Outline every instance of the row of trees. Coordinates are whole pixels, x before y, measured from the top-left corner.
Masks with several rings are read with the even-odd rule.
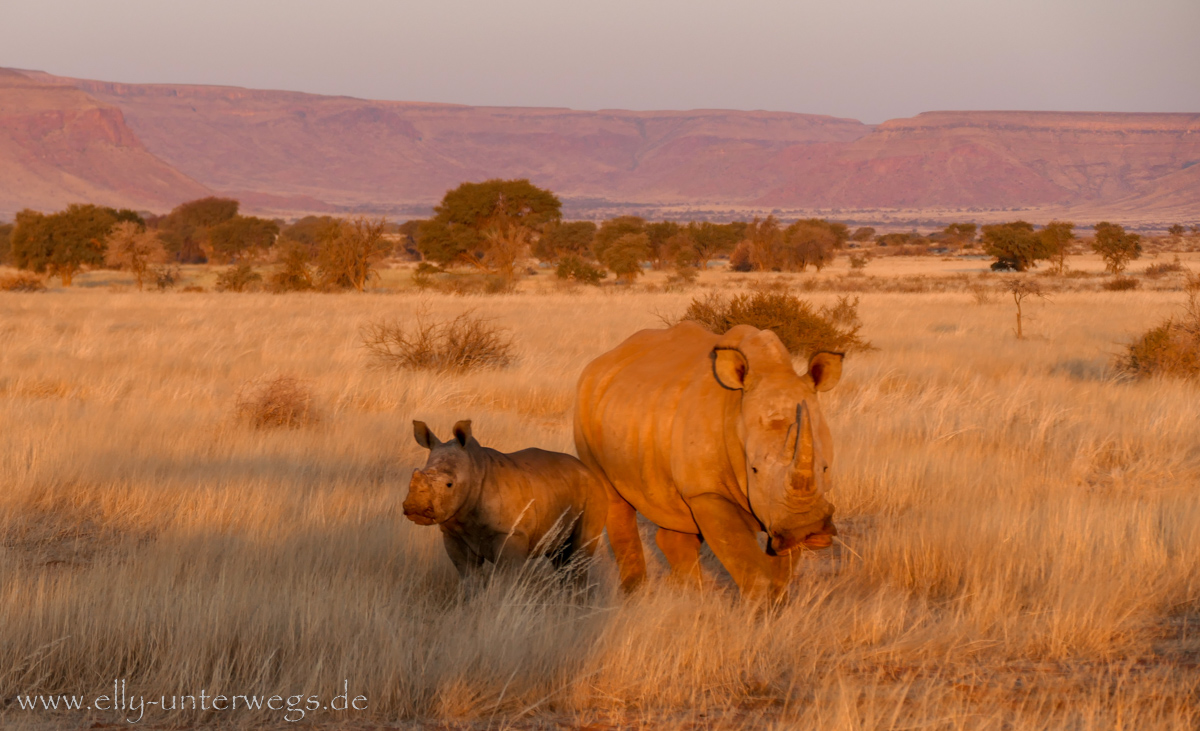
[[[622,279],[631,280],[641,272],[645,261],[657,269],[673,268],[679,271],[707,267],[709,261],[729,254],[735,269],[748,271],[752,269],[802,271],[811,266],[821,269],[852,236],[845,225],[817,219],[802,220],[785,227],[774,217],[722,224],[707,222],[649,222],[638,216],[620,216],[597,224],[585,221],[563,222],[559,198],[525,180],[491,180],[480,183],[466,183],[447,193],[431,218],[416,225],[413,242],[425,260],[443,266],[463,264],[490,270],[507,279],[515,276],[517,260],[530,254],[551,264],[566,260],[570,271],[586,271],[584,264],[600,264]]]
[[[1051,261],[1055,273],[1062,274],[1066,268],[1066,258],[1073,248],[1076,238],[1073,222],[1053,221],[1039,230],[1025,220],[1006,223],[982,226],[982,236],[985,252],[998,259],[994,268],[1024,271],[1042,261]],[[1140,235],[1128,232],[1119,224],[1101,222],[1094,225],[1094,233],[1089,247],[1106,262],[1107,270],[1115,274],[1121,274],[1130,262],[1140,257],[1143,249]]]
[[[108,267],[132,272],[140,290],[155,270],[169,263],[212,262],[232,264],[243,274],[230,273],[229,282],[250,276],[250,265],[271,255],[283,265],[280,274],[292,290],[316,286],[363,289],[379,261],[392,253],[394,243],[385,237],[386,221],[360,218],[307,217],[284,229],[279,222],[238,214],[238,201],[230,199],[206,198],[182,204],[164,217],[143,217],[134,211],[75,204],[51,215],[25,209],[17,214],[15,223],[2,229],[4,249],[16,267],[58,278],[68,287],[77,273],[86,268]]]
[[[561,201],[551,192],[523,180],[496,180],[463,184],[447,193],[430,219],[395,226],[383,220],[306,216],[288,227],[281,221],[240,215],[237,200],[213,197],[187,202],[163,216],[142,216],[133,211],[78,204],[51,215],[22,210],[13,225],[0,226],[0,256],[7,250],[18,267],[61,278],[65,286],[84,267],[108,266],[133,271],[140,288],[149,271],[168,262],[234,264],[250,276],[250,265],[269,257],[283,265],[280,274],[299,289],[307,285],[363,289],[378,262],[399,248],[440,266],[466,265],[494,273],[509,284],[519,275],[522,261],[531,255],[587,281],[598,281],[605,268],[631,282],[647,262],[656,269],[674,268],[680,276],[692,277],[715,258],[727,256],[736,271],[802,271],[822,268],[849,242],[905,247],[915,243],[971,247],[979,236],[985,252],[997,258],[997,267],[1023,271],[1046,259],[1061,273],[1076,239],[1072,222],[1053,221],[1039,230],[1025,220],[977,227],[975,223],[955,223],[934,234],[878,233],[869,226],[850,231],[846,225],[812,217],[784,225],[773,216],[746,222],[649,222],[638,216],[621,216],[601,222],[563,221]],[[1112,223],[1097,223],[1091,245],[1118,274],[1141,253],[1141,238]]]

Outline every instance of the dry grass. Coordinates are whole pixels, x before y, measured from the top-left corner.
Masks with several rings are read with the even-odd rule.
[[[683,312],[689,295],[587,291],[579,293],[507,295],[480,300],[450,296],[141,294],[80,290],[35,297],[0,295],[0,567],[0,699],[27,692],[104,693],[118,677],[145,697],[183,693],[336,693],[343,682],[369,698],[369,710],[355,714],[316,712],[309,719],[330,725],[459,720],[477,726],[763,727],[841,729],[1177,729],[1199,725],[1200,439],[1196,386],[1173,380],[1115,381],[1108,367],[1117,344],[1177,310],[1181,294],[1157,291],[1062,293],[1050,308],[1035,304],[1031,339],[1016,341],[1004,325],[1012,304],[970,306],[972,294],[862,294],[859,314],[877,351],[850,355],[842,385],[824,396],[838,449],[834,494],[844,544],[801,560],[789,605],[773,613],[739,603],[711,555],[705,560],[715,586],[699,596],[656,584],[630,600],[619,597],[606,549],[594,571],[601,588],[588,603],[570,602],[534,570],[465,602],[436,532],[404,522],[399,509],[410,470],[425,458],[410,437],[410,419],[423,419],[442,432],[456,419],[471,417],[501,450],[534,445],[571,452],[571,400],[581,366],[638,328],[658,326],[654,312]],[[438,318],[454,318],[476,304],[516,333],[514,368],[456,374],[367,368],[358,330],[425,301]],[[322,430],[246,430],[226,418],[241,384],[271,370],[306,380],[325,409]],[[150,713],[144,724],[284,725],[278,712]],[[124,723],[111,713],[32,715],[7,706],[0,720],[7,725]],[[30,393],[35,383],[57,383],[50,398]],[[833,296],[813,294],[814,305],[835,306]],[[664,567],[648,540],[654,571]]]

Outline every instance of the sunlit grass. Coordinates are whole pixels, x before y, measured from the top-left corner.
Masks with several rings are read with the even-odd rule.
[[[371,708],[355,717],[317,714],[316,721],[436,719],[621,723],[657,727],[761,725],[806,728],[1188,728],[1199,724],[1196,622],[1200,586],[1200,389],[1178,381],[1118,382],[1109,365],[1122,343],[1172,311],[1183,296],[1171,292],[1063,293],[1033,307],[1025,341],[1013,338],[1011,303],[975,305],[970,293],[861,295],[862,332],[879,350],[850,356],[842,384],[824,397],[837,444],[835,502],[842,544],[801,560],[789,605],[775,612],[743,604],[709,555],[710,590],[698,597],[661,583],[629,599],[619,595],[606,549],[592,573],[602,586],[588,601],[575,601],[536,568],[465,601],[436,530],[407,523],[399,511],[410,471],[425,458],[410,436],[412,418],[441,430],[466,417],[483,443],[506,451],[533,445],[571,452],[572,389],[583,365],[639,328],[659,326],[657,313],[680,314],[691,295],[636,291],[559,293],[540,284],[540,293],[468,298],[431,294],[301,295],[142,294],[91,289],[0,297],[0,698],[28,692],[101,693],[120,677],[147,697],[191,691],[334,694],[345,677]],[[476,308],[512,331],[517,362],[508,369],[457,375],[372,369],[358,337],[363,323],[413,315],[422,305],[441,317]],[[248,383],[278,376],[302,378],[323,418],[297,429],[255,430],[236,418],[237,393]],[[157,716],[157,722],[278,724],[278,713]],[[11,722],[35,721],[10,707],[0,712]]]

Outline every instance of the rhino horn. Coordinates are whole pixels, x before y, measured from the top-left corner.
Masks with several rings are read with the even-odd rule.
[[[812,422],[806,403],[802,401],[797,406],[796,414],[797,434],[794,460],[793,485],[796,489],[812,492],[815,488],[814,476],[815,450]]]

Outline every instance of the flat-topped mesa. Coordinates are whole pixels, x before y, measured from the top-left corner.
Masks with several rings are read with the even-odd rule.
[[[936,111],[874,125],[824,115],[709,109],[681,111],[578,110],[388,101],[220,86],[122,83],[61,78],[40,72],[6,71],[4,93],[13,95],[17,76],[30,88],[44,89],[37,104],[77,115],[79,105],[120,111],[123,119],[103,115],[112,144],[133,149],[130,136],[194,188],[253,198],[274,211],[425,209],[463,181],[524,177],[564,198],[611,212],[636,205],[798,211],[1046,209],[1084,221],[1113,212],[1154,220],[1188,220],[1200,217],[1200,202],[1188,168],[1200,162],[1200,114],[1006,111]],[[131,163],[123,158],[85,166],[64,151],[52,135],[10,142],[1,159],[41,160],[60,177],[28,187],[16,183],[0,200],[0,209],[90,199],[91,190],[74,179],[110,181],[93,188],[152,209],[182,202],[180,184],[163,177],[121,172]]]

